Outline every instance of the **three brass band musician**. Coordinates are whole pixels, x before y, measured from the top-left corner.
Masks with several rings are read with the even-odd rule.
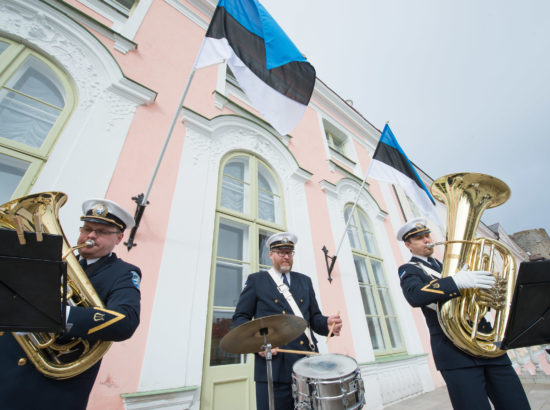
[[[446,336],[438,319],[437,304],[459,297],[466,289],[490,289],[495,283],[495,279],[491,273],[484,270],[470,271],[465,267],[453,276],[441,277],[443,263],[431,257],[434,251],[429,229],[424,218],[416,218],[406,223],[398,230],[397,239],[403,242],[413,255],[409,262],[399,267],[399,275],[403,294],[411,306],[421,308],[429,329],[432,352],[436,367],[441,373],[447,385],[448,392],[454,409],[470,409],[491,410],[490,400],[496,410],[508,409],[513,410],[521,410],[530,408],[527,398],[519,379],[511,364],[510,360],[506,354],[495,357],[484,358],[471,355],[460,349]],[[484,319],[479,322],[479,331],[485,331],[492,325]]]
[[[67,311],[66,332],[55,340],[56,345],[72,346],[54,357],[51,367],[52,372],[74,361],[76,366],[67,366],[67,373],[49,374],[46,365],[40,372],[39,367],[27,357],[17,338],[37,339],[32,334],[22,335],[4,333],[0,338],[0,402],[3,409],[39,409],[56,408],[81,410],[86,408],[90,393],[95,381],[105,349],[90,362],[87,358],[81,359],[88,349],[94,350],[96,344],[105,341],[120,341],[130,338],[139,324],[140,310],[140,288],[141,273],[139,268],[123,261],[112,252],[115,246],[121,242],[125,230],[134,226],[134,219],[128,212],[112,201],[92,199],[83,203],[82,225],[78,239],[79,249],[79,260],[73,259],[75,267],[84,271],[99,298],[98,303],[72,305],[68,302]],[[82,369],[78,369],[78,361],[84,363]],[[45,195],[47,203],[52,195]],[[41,200],[33,197],[33,203]],[[66,198],[63,193],[63,203]]]

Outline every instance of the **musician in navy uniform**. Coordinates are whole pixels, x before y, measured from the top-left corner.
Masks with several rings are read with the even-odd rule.
[[[139,268],[123,261],[111,251],[123,238],[125,229],[131,229],[134,225],[134,219],[128,212],[112,201],[91,199],[83,203],[83,225],[80,229],[78,244],[83,244],[88,240],[93,240],[93,246],[79,248],[79,257],[80,263],[98,295],[104,303],[105,308],[72,306],[68,307],[66,332],[59,340],[66,342],[76,337],[92,341],[121,341],[130,338],[138,326],[140,313],[140,288],[141,272]],[[86,408],[89,396],[99,370],[101,361],[82,373],[69,379],[59,380],[47,377],[38,371],[22,350],[11,334],[3,334],[0,338],[0,407],[5,410],[60,409],[82,410]],[[63,363],[74,361],[69,353]]]
[[[325,316],[320,311],[315,295],[311,280],[308,276],[297,272],[291,271],[295,246],[297,239],[296,235],[288,232],[273,234],[267,239],[266,246],[270,249],[269,256],[272,261],[272,268],[268,271],[261,271],[249,275],[240,296],[233,318],[233,325],[237,326],[256,318],[279,314],[294,314],[303,317],[308,323],[309,327],[302,336],[279,348],[290,350],[317,351],[317,341],[312,332],[326,336],[329,332],[329,328],[333,326],[333,335],[339,335],[342,325],[339,315]],[[274,402],[276,410],[287,410],[294,409],[294,403],[292,395],[292,368],[295,362],[304,357],[303,355],[278,352],[272,348],[272,372],[274,388]],[[265,352],[261,351],[255,355],[254,379],[256,383],[256,401],[258,410],[269,410],[269,402]],[[279,289],[283,291],[290,290],[290,299],[284,296]],[[293,302],[299,310],[298,314],[292,308]],[[306,335],[309,329],[313,331]],[[277,281],[281,287],[276,286]]]
[[[475,288],[490,289],[496,280],[491,273],[486,271],[467,271],[467,266],[452,276],[441,278],[442,263],[431,257],[434,247],[427,247],[432,241],[425,218],[416,218],[403,225],[397,233],[397,239],[403,241],[412,254],[411,261],[399,267],[399,275],[403,294],[411,306],[421,308],[429,329],[432,352],[436,366],[445,380],[452,405],[455,410],[470,409],[491,410],[490,400],[496,410],[517,410],[530,408],[524,389],[506,354],[496,358],[481,358],[472,356],[457,348],[445,335],[439,323],[436,310],[438,302],[443,302],[461,296],[460,289],[470,289]],[[482,321],[480,328],[491,325],[486,321]]]

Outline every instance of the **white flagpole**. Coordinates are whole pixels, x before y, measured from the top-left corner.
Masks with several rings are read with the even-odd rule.
[[[123,243],[127,246],[128,252],[132,247],[138,245],[134,242],[135,236],[137,231],[146,206],[148,202],[148,198],[151,191],[152,187],[165,153],[176,123],[178,119],[179,114],[183,108],[183,103],[187,94],[196,69],[194,66],[187,81],[184,91],[180,99],[179,103],[163,145],[161,152],[158,159],[152,176],[146,191],[145,195],[141,194],[132,198],[137,204],[135,215],[134,213],[135,224],[129,235],[128,241]]]
[[[356,207],[363,188],[366,182],[366,180],[370,172],[370,170],[372,166],[373,160],[371,160],[371,162],[365,176],[359,189],[354,203],[351,210],[348,220],[346,221],[346,225],[345,225],[343,234],[341,238],[335,254],[334,257],[337,257],[338,254],[342,245],[344,239],[347,232],[347,229],[351,220],[353,216],[353,213]]]
[[[141,205],[146,205],[151,190],[155,179],[157,174],[168,144],[172,134],[179,115],[183,107],[183,103],[188,92],[190,85],[195,73],[195,67],[193,67],[189,77],[185,88],[180,100],[167,135],[152,176],[149,184],[145,194],[141,202]]]

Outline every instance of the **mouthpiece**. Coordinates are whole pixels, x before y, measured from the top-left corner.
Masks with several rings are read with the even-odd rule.
[[[66,253],[62,256],[62,261],[66,260],[67,256],[76,250],[85,247],[90,248],[94,246],[96,241],[89,239],[82,243],[80,245],[74,246],[68,249]]]
[[[430,249],[431,249],[435,247],[437,245],[441,243],[429,243],[425,246]]]

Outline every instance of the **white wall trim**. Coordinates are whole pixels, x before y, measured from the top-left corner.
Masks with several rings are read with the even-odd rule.
[[[172,410],[198,410],[200,401],[200,388],[190,388],[188,389],[176,389],[165,391],[157,391],[134,394],[126,394],[122,395],[125,410],[151,410],[155,409]]]
[[[202,15],[192,8],[183,2],[179,0],[163,0],[168,4],[174,8],[185,16],[190,20],[206,31],[210,23],[210,19],[206,20],[203,15]],[[211,4],[207,1],[190,0],[189,3],[208,16],[212,16],[215,8],[215,4],[212,8],[207,6]]]
[[[389,405],[420,394],[426,392],[434,390],[434,384],[429,369],[427,355],[419,355],[421,356],[409,357],[399,360],[384,362],[380,362],[360,365],[361,373],[365,388],[366,408],[371,409],[381,409]]]

